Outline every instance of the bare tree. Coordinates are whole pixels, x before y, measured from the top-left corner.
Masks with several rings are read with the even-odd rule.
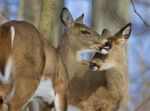
[[[23,11],[24,15],[23,13],[24,17],[24,21],[25,20],[35,25],[36,26],[38,26],[40,14],[41,4],[41,0],[24,0],[19,1],[21,2],[20,4],[20,8],[21,6]],[[24,4],[23,2],[24,1]]]
[[[51,31],[51,33],[50,38],[54,38],[52,40],[54,46],[57,47],[59,43],[60,38],[62,34],[62,29],[61,31],[62,27],[62,26],[60,18],[60,14],[62,10],[64,2],[63,4],[63,2],[65,1],[61,0],[60,1],[55,11],[52,19],[52,23],[51,28],[52,26]]]
[[[9,19],[6,15],[1,12],[0,13],[0,24],[2,24],[8,21],[9,21]]]
[[[17,19],[22,20],[24,19],[24,6],[25,0],[21,0],[20,2],[19,0],[19,7],[17,15]]]
[[[61,0],[62,1],[58,0],[42,0],[42,6],[40,19],[39,26],[39,30],[43,36],[44,36],[50,39],[51,43],[54,43],[55,39],[55,36],[53,36],[52,32],[52,28],[53,30],[54,31],[57,25],[59,20],[57,19],[56,20],[56,15],[57,17],[58,18],[58,12],[57,12],[59,8],[59,7],[63,1]]]
[[[129,17],[128,12],[128,7],[129,1],[127,0],[123,1],[125,0],[112,0],[114,1],[108,0],[93,0],[92,5],[93,3],[92,20],[92,25],[94,29],[100,33],[101,33],[102,29],[105,28],[109,29],[113,33],[127,23]]]

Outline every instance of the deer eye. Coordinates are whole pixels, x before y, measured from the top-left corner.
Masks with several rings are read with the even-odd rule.
[[[85,30],[81,30],[81,33],[85,35],[90,35],[91,33],[89,31]]]
[[[110,49],[112,48],[112,44],[111,41],[109,41],[105,43],[105,45],[101,48],[100,49],[100,53],[106,55],[108,54]]]
[[[112,45],[111,41],[107,41],[104,46],[104,48],[109,49],[113,48],[112,47]]]

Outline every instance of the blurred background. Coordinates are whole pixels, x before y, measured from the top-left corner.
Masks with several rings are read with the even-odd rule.
[[[44,36],[48,37],[51,42],[56,48],[59,43],[59,40],[61,36],[63,31],[62,26],[60,19],[60,15],[61,11],[64,6],[68,8],[72,14],[74,19],[84,13],[85,16],[84,23],[93,28],[99,33],[101,33],[102,29],[105,28],[109,29],[113,34],[119,30],[122,27],[129,22],[132,22],[133,26],[132,33],[128,43],[128,61],[129,65],[130,83],[131,81],[130,88],[130,99],[129,104],[127,110],[130,111],[150,111],[150,53],[149,51],[150,47],[150,19],[150,0],[92,0],[37,0],[0,0],[0,12],[4,13],[10,20],[24,20],[29,22],[33,24],[42,31]],[[48,31],[41,27],[42,24],[46,25],[49,24],[47,19],[52,19]],[[47,14],[50,18],[44,18]],[[48,6],[45,10],[44,8]],[[1,19],[0,23],[3,21]]]

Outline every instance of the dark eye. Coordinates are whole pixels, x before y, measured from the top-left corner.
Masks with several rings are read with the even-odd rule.
[[[83,34],[85,34],[88,35],[86,34],[90,35],[90,32],[86,30],[81,30],[82,35]]]
[[[112,44],[111,41],[109,41],[105,43],[104,48],[111,49],[112,48]]]

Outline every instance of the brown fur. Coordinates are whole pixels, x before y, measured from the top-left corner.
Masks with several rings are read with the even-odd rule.
[[[105,59],[98,58],[94,58],[92,62],[100,66],[99,70],[104,70],[107,65],[111,65],[111,67],[105,72],[106,76],[106,85],[99,87],[89,98],[85,100],[80,103],[80,106],[85,106],[83,109],[87,111],[89,108],[93,108],[94,109],[88,111],[92,111],[115,111],[119,109],[121,105],[127,102],[128,96],[129,79],[127,69],[127,61],[124,60],[127,60],[125,52],[123,49],[122,45],[124,42],[126,38],[122,37],[122,29],[119,33],[111,37],[108,37],[108,40],[111,41],[112,45],[112,49],[110,49],[109,53]],[[129,34],[128,37],[130,35],[130,31],[129,30]],[[89,104],[93,104],[92,105],[88,105]],[[126,28],[128,26],[127,24]],[[84,104],[88,104],[86,105]]]
[[[101,45],[102,42],[99,34],[98,34],[90,28],[83,24],[83,15],[82,15],[74,21],[73,20],[71,15],[67,9],[63,9],[61,16],[62,22],[63,23],[65,27],[65,31],[59,46],[57,50],[61,57],[64,62],[65,67],[66,66],[69,77],[69,100],[70,104],[75,102],[76,100],[78,103],[78,99],[83,98],[81,97],[85,94],[79,93],[77,93],[83,90],[77,88],[81,86],[84,90],[84,87],[82,87],[82,82],[81,84],[75,81],[74,81],[74,86],[71,85],[73,85],[71,81],[73,80],[72,78],[76,77],[77,79],[83,76],[83,75],[89,67],[89,62],[85,61],[77,61],[77,53],[78,51],[82,51],[93,48],[96,49],[98,49]],[[71,89],[75,86],[76,89],[75,90],[72,95]],[[80,98],[78,98],[76,95],[80,96]],[[83,81],[82,81],[84,85],[85,85]],[[71,98],[73,98],[73,102],[72,100]],[[78,86],[79,84],[80,86]],[[75,95],[73,95],[74,93]],[[82,96],[80,95],[82,94]]]
[[[10,54],[11,50],[11,44],[10,43],[11,39],[6,37],[10,36],[9,29],[7,26],[2,26],[4,27],[0,29],[0,32],[3,32],[1,33],[0,34],[1,38],[0,36],[0,45],[1,43],[0,51],[2,52],[3,50],[3,53],[0,53],[0,70],[3,74],[4,72],[4,70],[7,59],[9,54]]]
[[[126,93],[128,85],[128,76],[126,70],[126,62],[124,56],[124,50],[123,53],[118,53],[118,51],[122,50],[121,46],[117,51],[110,50],[109,56],[106,60],[107,62],[112,64],[111,60],[115,62],[112,63],[124,65],[122,66],[124,67],[116,67],[116,66],[106,71],[103,71],[106,73],[101,75],[100,72],[99,72],[92,74],[92,72],[86,69],[90,68],[89,67],[89,64],[85,64],[84,62],[78,62],[76,59],[76,52],[79,50],[83,50],[88,49],[92,45],[98,44],[98,47],[102,46],[106,43],[107,39],[98,38],[101,36],[95,32],[91,29],[90,29],[82,23],[81,17],[80,17],[79,21],[72,22],[72,20],[68,20],[68,21],[64,23],[67,28],[58,49],[58,51],[64,62],[67,67],[66,66],[69,76],[69,103],[78,107],[85,111],[114,111],[119,108],[121,102],[123,97]],[[89,36],[85,36],[80,33],[81,29],[83,29],[92,34]],[[126,85],[123,84],[122,78],[126,78],[127,77]],[[122,90],[121,88],[119,83],[118,85],[119,80],[121,83],[121,85],[126,86]],[[119,60],[118,57],[122,57]],[[116,58],[117,56],[117,60],[116,62]],[[125,77],[123,76],[121,75],[125,75]],[[114,55],[119,54],[116,56]],[[115,46],[112,47],[115,48]],[[122,62],[123,59],[123,63]]]
[[[121,39],[113,39],[118,37],[121,35],[115,35],[115,36],[110,39],[112,39],[113,47],[110,51],[108,56],[104,59],[100,60],[101,65],[104,65],[104,69],[106,64],[112,65],[111,69],[106,70],[104,70],[102,76],[100,72],[92,72],[86,69],[89,67],[82,63],[77,62],[75,57],[73,58],[76,50],[75,49],[71,49],[69,45],[65,42],[67,41],[62,42],[60,49],[64,51],[60,54],[62,54],[62,58],[65,60],[65,64],[66,64],[70,79],[69,90],[69,103],[79,107],[83,110],[86,111],[115,111],[120,108],[121,105],[123,101],[126,101],[128,93],[128,89],[129,79],[128,77],[126,55],[123,47],[119,44]],[[102,46],[109,40],[106,38],[100,40],[100,44],[98,45]],[[75,43],[81,48],[82,46],[78,45],[81,43]],[[80,39],[76,38],[76,41]],[[92,37],[91,40],[92,42]]]
[[[11,21],[0,26],[0,35],[1,33],[0,39],[2,40],[4,47],[3,45],[3,49],[0,50],[1,51],[1,55],[0,60],[5,59],[3,60],[8,59],[8,55],[11,55],[13,60],[13,75],[12,79],[11,84],[15,84],[15,92],[11,100],[9,102],[8,100],[9,107],[9,111],[20,111],[23,107],[30,99],[35,92],[39,84],[42,75],[52,79],[55,91],[61,96],[59,98],[61,102],[62,111],[66,111],[67,105],[67,78],[68,78],[66,70],[60,57],[54,49],[47,41],[44,37],[41,36],[34,26],[30,24],[25,22]],[[12,49],[10,46],[10,36],[8,31],[11,25],[15,28],[15,37]],[[5,67],[6,61],[2,62],[1,63],[1,69],[2,69],[4,65]],[[1,92],[3,94],[5,90],[0,90],[0,94]],[[0,84],[1,89],[4,85],[5,84]],[[5,99],[7,95],[6,94],[3,98]],[[6,28],[8,30],[3,30]],[[11,51],[11,53],[7,53]],[[4,40],[1,39],[5,38]]]

